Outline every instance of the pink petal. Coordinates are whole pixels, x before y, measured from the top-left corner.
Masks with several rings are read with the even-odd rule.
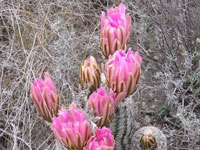
[[[45,82],[46,86],[47,86],[53,91],[56,93],[56,88],[53,82],[50,77],[49,73],[47,72],[45,72],[45,76],[44,79],[45,77]]]
[[[101,13],[101,28],[103,28],[105,23],[105,12],[103,10]]]

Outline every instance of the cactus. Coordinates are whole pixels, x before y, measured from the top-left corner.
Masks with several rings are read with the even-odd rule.
[[[132,138],[133,139],[132,142],[133,145],[132,146],[134,150],[167,150],[167,140],[164,134],[161,130],[156,127],[152,126],[145,126],[147,127],[143,127],[136,131]]]

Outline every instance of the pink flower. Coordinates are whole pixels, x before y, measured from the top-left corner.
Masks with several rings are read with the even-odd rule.
[[[114,138],[112,135],[111,130],[108,128],[103,127],[102,129],[96,129],[95,136],[90,139],[87,144],[86,149],[87,150],[114,150],[115,143]]]
[[[38,110],[41,116],[47,121],[51,122],[52,117],[56,115],[57,115],[59,108],[60,102],[60,98],[57,94],[56,92],[56,88],[53,82],[50,77],[50,75],[46,72],[44,77],[45,79],[45,81],[37,77],[31,85],[31,97],[33,101],[35,106]]]
[[[92,84],[91,85],[90,90],[93,91],[94,91],[99,87],[100,83],[100,70],[95,58],[92,56],[89,57],[89,58],[85,60],[83,64],[81,64],[80,71],[80,80],[81,86],[85,88],[88,83]]]
[[[95,117],[98,116],[102,118],[99,121],[98,119],[97,125],[100,127],[107,126],[111,120],[114,112],[115,99],[115,95],[113,91],[112,90],[107,94],[106,90],[103,88],[99,88],[97,91],[97,92],[92,93],[89,98],[88,104],[88,108],[93,110],[94,111],[94,115]]]
[[[142,59],[138,52],[133,53],[131,49],[129,49],[127,54],[126,55],[125,51],[121,50],[116,51],[112,56],[110,55],[109,59],[105,65],[102,65],[102,69],[104,73],[107,80],[107,83],[108,85],[117,95],[116,101],[117,105],[119,104],[121,100],[130,95],[136,90],[139,78],[140,78],[141,72],[141,67]]]
[[[64,110],[60,110],[59,113],[58,117],[54,117],[53,120],[53,122],[51,126],[51,130],[53,131],[55,136],[57,140],[63,144],[65,144],[63,145],[71,150],[82,150],[91,136],[92,136],[92,132],[90,128],[90,124],[87,120],[83,111],[82,110],[77,108],[76,105],[77,104],[72,103],[68,111],[63,109]]]
[[[109,9],[106,16],[105,12],[103,11],[101,15],[101,26],[100,45],[101,49],[105,57],[108,58],[111,53],[112,56],[116,50],[121,49],[126,50],[126,45],[131,33],[132,29],[131,21],[131,16],[128,14],[126,14],[126,6],[123,4],[121,4],[117,7]]]

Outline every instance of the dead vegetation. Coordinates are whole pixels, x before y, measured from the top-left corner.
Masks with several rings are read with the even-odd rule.
[[[99,44],[100,22],[100,15],[102,10],[105,10],[122,2],[126,4],[133,20],[133,30],[129,44],[134,50],[138,50],[143,58],[142,72],[143,72],[137,91],[128,101],[122,105],[116,113],[121,113],[114,121],[113,129],[118,147],[118,149],[131,149],[131,138],[135,131],[139,128],[146,125],[153,125],[159,127],[167,136],[169,150],[199,150],[200,144],[200,29],[200,2],[196,0],[128,0],[121,1],[107,0],[71,0],[67,1],[61,0],[0,0],[0,117],[0,149],[5,150],[24,150],[31,149],[35,150],[52,149],[62,149],[60,145],[55,142],[53,135],[49,127],[38,114],[35,109],[29,95],[30,84],[35,77],[42,77],[44,72],[47,71],[51,74],[53,80],[56,84],[58,92],[61,97],[62,107],[67,107],[73,100],[82,104],[85,99],[86,91],[81,90],[78,77],[80,64],[90,55],[96,57],[99,63],[103,62],[103,56],[100,51]],[[123,114],[126,111],[131,113]]]

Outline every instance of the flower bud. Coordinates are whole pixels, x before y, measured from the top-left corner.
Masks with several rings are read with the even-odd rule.
[[[114,111],[114,105],[115,95],[113,91],[112,90],[107,94],[106,90],[103,88],[99,88],[97,91],[97,92],[92,93],[89,98],[88,104],[88,108],[92,110],[93,110],[94,114],[92,114],[96,117],[97,116],[102,118],[100,119],[99,119],[97,123],[98,127],[108,126],[112,118]]]
[[[117,95],[116,102],[118,106],[119,102],[129,95],[133,94],[137,87],[138,82],[141,74],[141,67],[142,59],[138,52],[133,53],[131,49],[129,49],[126,55],[125,51],[121,50],[116,51],[112,56],[110,55],[109,59],[105,65],[102,65],[102,69],[104,73],[107,80],[107,83],[110,89],[111,88]]]
[[[92,56],[89,57],[91,58],[86,59],[82,65],[81,64],[80,71],[80,82],[82,87],[85,88],[86,88],[86,86],[89,82],[91,85],[90,90],[91,92],[96,90],[99,87],[100,83],[100,70],[95,58]]]
[[[50,77],[50,76],[46,71],[44,78],[45,78],[44,82],[42,79],[38,78],[37,77],[31,85],[31,97],[33,101],[35,106],[39,112],[42,117],[47,121],[51,122],[52,117],[57,115],[59,109],[60,101],[60,97],[57,95],[56,88],[53,82]]]
[[[83,150],[87,142],[92,135],[91,127],[85,116],[84,112],[76,107],[76,104],[72,103],[74,104],[71,104],[69,109],[68,111],[63,109],[59,111],[59,113],[58,117],[54,117],[53,120],[53,122],[51,126],[51,130],[53,131],[55,136],[57,140],[63,144],[64,146],[70,150]]]
[[[123,4],[121,4],[117,7],[109,9],[106,16],[105,12],[103,11],[101,15],[101,26],[100,45],[101,49],[105,57],[107,58],[115,52],[116,50],[121,49],[126,50],[126,45],[131,33],[132,29],[131,21],[131,16],[128,14],[126,14],[126,6]]]
[[[87,144],[86,149],[87,150],[114,150],[115,143],[114,138],[110,129],[108,128],[103,127],[102,129],[96,129],[95,136],[90,139]]]

